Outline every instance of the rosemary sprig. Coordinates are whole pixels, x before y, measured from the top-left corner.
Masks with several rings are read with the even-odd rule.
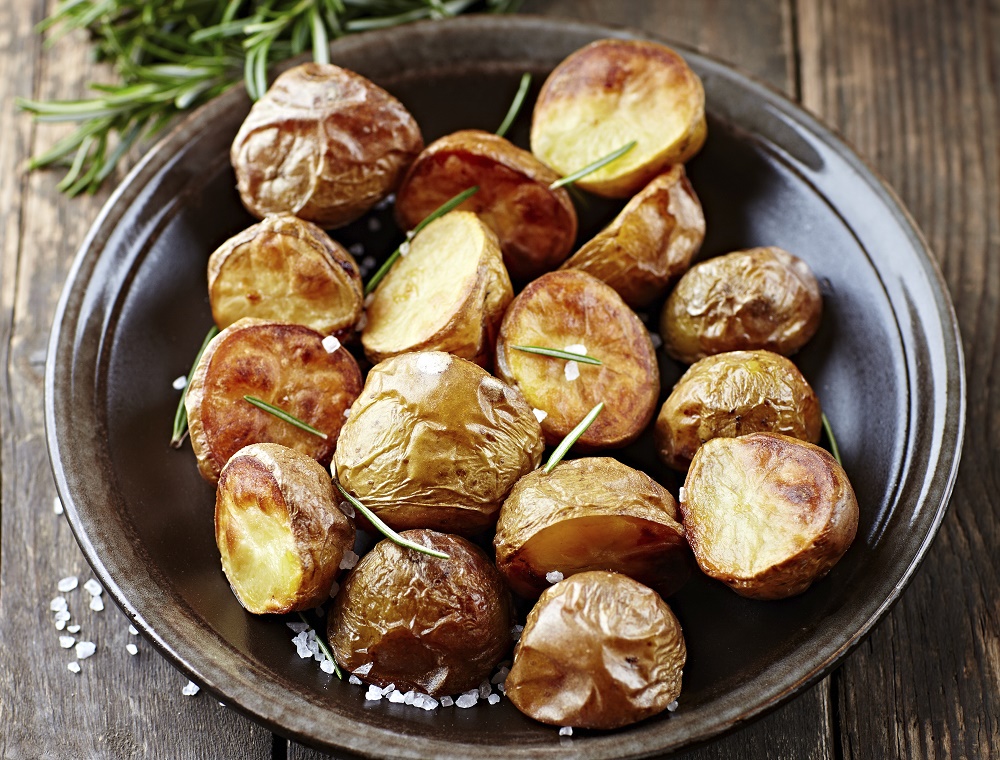
[[[544,474],[549,474],[562,459],[569,450],[586,431],[604,408],[604,401],[598,403],[568,435],[564,438],[553,452],[543,469]]]
[[[375,528],[387,538],[400,546],[441,559],[450,559],[449,555],[423,546],[417,543],[404,538],[388,526],[367,507],[345,490],[335,477],[333,482],[342,495],[352,504],[354,508],[362,513]]]
[[[519,345],[510,345],[511,348],[519,351],[577,362],[592,365],[601,366],[603,361],[585,354],[578,354],[571,352],[562,350],[530,345],[523,346]]]
[[[518,89],[504,119],[495,134],[498,136],[503,137],[515,120],[522,107],[531,83],[532,78],[531,74],[526,72],[521,77]]]
[[[319,630],[312,626],[301,611],[298,614],[303,623],[312,628],[315,632],[317,643],[323,653],[333,664],[335,677],[343,681],[343,675],[341,670]]]
[[[180,448],[187,434],[188,428],[188,420],[186,410],[186,399],[190,382],[203,354],[211,341],[219,331],[214,324],[207,333],[190,369],[175,412],[172,436],[170,444],[173,448]]]
[[[319,430],[277,406],[271,404],[251,395],[244,395],[243,398],[249,403],[292,425],[323,439],[328,441],[329,435]]]
[[[833,433],[831,425],[829,420],[825,413],[821,413],[822,427],[830,443],[831,452],[838,464],[842,467],[843,464],[837,443]]]
[[[550,184],[549,188],[553,190],[573,183],[586,176],[594,172],[629,152],[638,143],[634,140],[594,162],[575,172],[559,179]]]

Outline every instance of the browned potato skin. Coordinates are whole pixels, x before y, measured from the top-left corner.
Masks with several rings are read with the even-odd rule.
[[[677,383],[661,408],[655,424],[655,438],[658,456],[669,466],[680,471],[686,471],[695,453],[704,442],[716,437],[735,437],[756,432],[779,433],[813,443],[819,443],[823,415],[818,398],[806,379],[789,359],[767,350],[728,352],[707,357],[693,364]]]
[[[700,262],[683,275],[668,299],[661,316],[661,332],[666,350],[672,357],[689,364],[707,356],[733,350],[765,349],[784,355],[794,354],[814,335],[820,323],[822,303],[818,282],[806,263],[780,248],[764,247],[739,251]]]
[[[215,532],[224,571],[237,598],[246,609],[255,614],[284,613],[313,608],[326,601],[345,552],[354,546],[355,529],[349,518],[337,508],[332,482],[326,469],[310,457],[278,444],[265,443],[248,445],[236,453],[223,468],[218,484],[215,514]],[[266,600],[254,600],[248,589],[259,575],[278,572],[266,566],[242,568],[234,559],[242,543],[254,540],[244,516],[251,510],[258,510],[277,522],[285,523],[294,544],[294,564],[302,574],[290,593],[270,595]],[[281,585],[283,578],[275,578],[273,587]]]
[[[516,484],[500,512],[494,544],[497,565],[513,591],[530,599],[539,596],[550,584],[545,575],[555,570],[566,576],[597,569],[619,572],[655,589],[664,597],[677,591],[690,577],[693,564],[674,497],[649,476],[612,458],[596,457],[560,462],[549,475],[540,470],[529,473]],[[552,529],[557,532],[549,537],[570,560],[553,557],[540,557],[532,551],[531,540]],[[619,524],[635,525],[636,543],[623,548]]]
[[[779,434],[757,433],[737,438],[714,438],[697,451],[686,477],[681,507],[688,539],[701,570],[743,596],[763,600],[780,599],[799,594],[828,573],[848,549],[855,537],[859,518],[858,502],[845,472],[832,456],[818,446]]]
[[[564,263],[562,268],[573,268],[588,272],[612,287],[631,308],[645,308],[666,292],[669,287],[690,265],[692,258],[699,250],[705,235],[705,219],[700,202],[687,178],[684,166],[679,163],[655,178],[630,200],[610,225],[585,244]]]
[[[351,254],[316,225],[290,215],[270,216],[226,241],[210,256],[208,268],[208,291],[214,319],[221,330],[244,316],[305,325],[324,335],[335,334],[346,339],[360,318],[363,302],[363,288],[358,268]]]
[[[361,391],[362,379],[357,363],[345,348],[329,353],[323,348],[320,334],[304,326],[244,318],[219,333],[210,343],[193,373],[186,398],[190,437],[202,477],[215,484],[222,468],[231,456],[246,445],[265,442],[279,443],[306,454],[326,466],[331,460],[346,411]],[[327,441],[298,428],[246,402],[243,395],[254,396],[279,407],[328,435]]]
[[[671,610],[654,591],[623,575],[600,570],[576,574],[545,591],[527,618],[505,686],[506,695],[519,710],[535,720],[553,725],[603,729],[625,726],[661,712],[680,695],[686,648],[681,627]]]
[[[339,227],[355,220],[397,187],[411,161],[423,147],[422,136],[414,118],[397,99],[361,75],[330,64],[305,63],[282,73],[262,98],[255,103],[232,144],[231,158],[241,199],[248,210],[259,218],[276,213],[290,213],[326,228]]]
[[[581,451],[624,446],[636,439],[653,417],[659,392],[659,371],[652,342],[644,325],[613,289],[582,270],[563,270],[544,275],[526,286],[507,309],[497,342],[496,370],[499,377],[520,389],[531,406],[548,412],[541,424],[547,443],[558,444],[599,401],[607,405],[575,445]],[[579,364],[580,377],[574,381],[565,380],[565,360],[531,354],[510,347],[516,345],[531,345],[561,349],[573,344],[584,344],[589,355],[603,361],[602,366]]]
[[[521,394],[473,363],[442,352],[419,352],[400,355],[377,364],[369,373],[366,384],[340,434],[335,459],[337,477],[342,486],[396,530],[421,527],[472,536],[494,525],[504,499],[520,477],[538,466],[544,447],[540,426]]]
[[[399,691],[414,690],[434,696],[459,693],[478,686],[510,648],[511,613],[510,596],[498,572],[482,550],[460,537],[422,529],[403,532],[403,537],[450,555],[448,560],[435,558],[383,540],[361,559],[340,589],[328,625],[328,637],[337,663],[352,672],[371,662],[371,671],[360,677],[383,688],[393,683]]]
[[[508,273],[516,280],[528,280],[558,267],[571,252],[577,233],[577,216],[571,198],[564,188],[548,188],[560,176],[531,154],[497,135],[478,130],[463,130],[438,139],[427,147],[412,164],[397,193],[395,211],[401,228],[411,229],[444,203],[469,187],[478,186],[479,190],[459,207],[477,214],[498,234]]]

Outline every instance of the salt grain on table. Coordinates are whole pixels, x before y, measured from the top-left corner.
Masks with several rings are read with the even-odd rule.
[[[467,692],[458,697],[455,701],[456,706],[460,708],[470,708],[477,704],[478,700],[478,692],[469,693]]]
[[[73,647],[76,639],[72,636],[65,636],[59,636],[59,643],[61,648],[68,649]]]
[[[134,636],[138,635],[138,631],[133,625],[129,625],[129,626],[128,630],[129,634]]]
[[[89,605],[90,609],[96,611],[103,611],[105,607],[103,600],[101,596],[93,596],[90,600]]]
[[[349,678],[348,682],[353,685],[358,686],[362,685],[362,681],[356,676],[352,674]]]
[[[440,701],[440,705],[443,707],[450,707],[454,705],[454,701],[453,697],[449,696],[443,696]]]
[[[54,612],[58,612],[65,611],[68,606],[67,600],[61,596],[56,596],[50,603],[50,610]]]
[[[71,661],[73,662],[68,663],[67,667],[71,672],[76,673],[81,673],[81,668],[80,664],[76,661]]]
[[[490,705],[494,705],[499,703],[501,698],[498,694],[490,694],[487,699]]]
[[[125,648],[130,655],[134,656],[138,654],[138,649],[136,645],[132,643],[128,643]]]
[[[196,695],[200,691],[200,687],[192,681],[189,680],[186,686],[182,690],[182,694],[186,696],[192,696]]]
[[[331,674],[335,672],[335,666],[332,660],[324,659],[320,664],[321,670],[326,673]]]
[[[82,626],[75,624],[74,625],[70,625],[65,628],[68,633],[74,634],[78,633]]]
[[[83,588],[92,596],[100,596],[103,592],[103,588],[99,582],[95,579],[90,579],[84,584]]]
[[[76,589],[78,585],[78,578],[75,576],[69,576],[60,580],[57,585],[58,591],[65,593]]]
[[[85,641],[80,641],[75,646],[75,652],[78,659],[81,660],[86,659],[93,655],[96,651],[96,646],[93,642]]]
[[[559,732],[559,736],[573,736],[573,728],[569,726],[565,726],[560,728]]]
[[[64,508],[61,500],[56,496],[53,501],[53,510],[56,515],[60,515],[64,513]]]
[[[370,685],[368,690],[365,695],[366,701],[381,701],[382,697],[381,690],[377,687],[373,685]]]
[[[173,382],[172,387],[176,390],[182,390],[187,384],[187,379],[185,375],[178,376]]]

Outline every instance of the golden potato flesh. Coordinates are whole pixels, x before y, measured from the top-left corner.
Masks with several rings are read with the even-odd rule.
[[[680,505],[689,543],[702,570],[747,598],[778,599],[799,594],[830,571],[855,539],[859,516],[858,504],[845,472],[832,456],[818,446],[778,434],[758,433],[736,438],[714,438],[703,445],[695,455],[687,475]]]
[[[265,95],[255,103],[232,144],[231,158],[241,199],[249,211],[260,219],[270,214],[289,213],[328,228],[341,226],[355,220],[397,187],[408,166],[424,146],[420,131],[413,117],[397,99],[367,79],[355,73],[330,64],[305,63],[280,74]]]
[[[535,720],[554,725],[601,729],[625,726],[661,712],[680,695],[686,648],[681,627],[671,610],[654,591],[623,575],[600,570],[576,574],[545,591],[527,618],[505,686],[506,695],[519,710]]]
[[[211,255],[208,267],[208,288],[213,317],[219,328],[225,328],[244,316],[304,325],[324,335],[337,333],[342,336],[348,335],[362,314],[363,288],[357,266],[352,256],[317,226],[289,215],[278,215],[269,217],[228,240]]]
[[[675,51],[654,42],[605,39],[594,42],[569,56],[552,71],[541,89],[534,108],[530,139],[532,151],[540,160],[563,175],[569,175],[602,158],[634,140],[638,144],[622,157],[575,182],[579,187],[605,197],[630,197],[671,165],[685,162],[699,151],[706,137],[705,100],[702,82]]]
[[[668,299],[661,316],[661,331],[666,351],[675,358],[689,364],[710,355],[735,350],[765,349],[784,355],[793,354],[811,338],[818,328],[822,309],[822,301],[818,283],[806,262],[779,248],[765,247],[735,252],[700,262],[683,275]]]
[[[475,185],[480,189],[459,207],[476,213],[497,233],[508,272],[515,280],[528,280],[559,266],[571,252],[577,232],[577,216],[569,194],[565,189],[548,187],[560,177],[529,152],[517,147],[502,137],[478,130],[463,130],[441,138],[427,147],[411,166],[397,194],[395,210],[402,228],[411,229],[449,199]]]
[[[546,413],[541,424],[548,443],[557,444],[602,400],[606,406],[576,444],[584,450],[623,446],[636,439],[654,415],[659,389],[659,371],[651,338],[640,320],[613,289],[587,273],[576,270],[564,270],[546,274],[529,284],[513,301],[506,313],[497,342],[496,371],[501,378],[519,388],[531,406]],[[554,349],[579,349],[603,363],[597,366],[523,352],[513,346],[537,346]]]
[[[362,379],[357,363],[347,350],[342,348],[329,353],[322,344],[323,336],[304,326],[244,318],[219,333],[207,347],[193,374],[186,398],[190,437],[202,476],[214,484],[230,457],[245,446],[254,443],[279,443],[306,454],[324,464],[330,463],[347,410],[361,391]],[[277,407],[326,434],[326,440],[300,429],[244,400],[245,395],[253,396]]]
[[[520,477],[538,466],[544,446],[538,421],[519,392],[489,374],[475,364],[443,352],[417,352],[386,359],[370,371],[363,390],[341,432],[335,458],[338,482],[394,529],[427,528],[470,536],[492,526],[508,493]]]
[[[632,198],[611,224],[583,246],[564,263],[562,268],[580,269],[610,285],[632,309],[645,307],[665,293],[668,288],[690,265],[692,258],[699,250],[705,234],[705,220],[700,203],[686,175],[683,165],[678,164],[655,178],[640,192]]]
[[[403,532],[403,537],[447,554],[449,559],[435,558],[383,540],[361,559],[338,592],[328,625],[328,637],[337,662],[351,672],[361,671],[360,678],[384,688],[393,683],[400,692],[413,690],[433,696],[458,693],[477,687],[510,649],[511,611],[510,596],[498,572],[482,550],[461,537],[421,529]]]
[[[779,433],[817,444],[821,433],[821,408],[815,393],[803,375],[790,360],[773,352],[759,350],[727,352],[708,357],[693,364],[677,383],[661,408],[654,427],[657,453],[667,465],[682,471],[687,469],[694,454],[703,443],[715,437],[734,437],[756,432]]]
[[[677,591],[690,575],[693,564],[675,500],[670,493],[650,477],[611,458],[593,457],[561,462],[549,475],[538,469],[519,480],[501,509],[494,542],[497,566],[515,592],[530,599],[536,597],[552,583],[545,577],[556,571],[566,578],[576,573],[599,569],[619,572],[652,587],[665,596]]]
[[[453,211],[430,223],[412,240],[407,254],[399,259],[375,290],[367,312],[367,322],[362,335],[362,343],[367,357],[374,362],[408,351],[441,350],[481,364],[491,362],[497,333],[505,311],[513,296],[511,282],[505,269],[496,235],[472,212]]]
[[[224,571],[239,602],[251,613],[283,613],[314,608],[329,598],[331,587],[346,551],[352,549],[355,537],[355,527],[336,505],[332,482],[326,469],[306,455],[280,445],[264,443],[247,446],[236,453],[223,469],[218,482],[215,512],[215,533]]]

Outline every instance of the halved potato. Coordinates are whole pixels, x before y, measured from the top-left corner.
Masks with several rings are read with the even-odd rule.
[[[475,214],[467,211],[453,211],[428,224],[411,242],[407,254],[402,256],[379,284],[367,309],[367,323],[362,334],[362,343],[367,357],[374,363],[404,352],[427,350],[446,351],[481,365],[491,361],[497,332],[504,313],[513,296],[512,286],[504,266],[497,237]]]
[[[686,162],[700,150],[706,137],[705,98],[701,80],[675,51],[654,42],[606,39],[596,41],[570,55],[552,71],[540,92],[534,108],[531,135],[531,150],[540,160],[563,175],[569,175],[602,158],[633,140],[638,143],[627,154],[576,182],[578,187],[605,197],[629,197],[670,165]]]
[[[239,602],[251,613],[284,613],[314,608],[329,598],[331,587],[345,553],[354,546],[355,530],[349,518],[337,508],[332,482],[326,469],[309,456],[277,444],[261,443],[242,448],[228,461],[219,478],[215,510],[215,533],[224,572]]]
[[[210,257],[208,267],[208,290],[214,320],[221,330],[244,316],[304,325],[324,335],[337,333],[342,338],[349,333],[360,318],[363,301],[363,288],[358,268],[351,254],[314,224],[290,215],[274,215],[225,241]]]
[[[497,233],[508,272],[515,280],[528,280],[559,266],[571,252],[577,232],[577,216],[569,194],[564,188],[548,188],[559,176],[529,152],[517,147],[502,137],[478,130],[464,130],[443,137],[429,145],[412,164],[397,193],[395,210],[398,221],[404,229],[411,229],[449,199],[474,185],[480,189],[459,207],[476,213]]]
[[[330,463],[347,410],[361,391],[362,379],[357,363],[346,349],[340,348],[331,353],[324,348],[320,334],[304,326],[243,318],[219,333],[207,347],[193,374],[186,398],[190,437],[202,476],[212,483],[216,482],[223,467],[233,454],[251,443],[279,443],[306,454],[324,465]],[[281,409],[326,434],[326,440],[300,429],[247,402],[244,395],[254,396]]]
[[[611,224],[585,244],[561,266],[585,271],[610,285],[632,309],[645,307],[664,294],[672,282],[688,269],[693,257],[699,250],[705,234],[705,220],[699,200],[686,176],[684,165],[678,164],[656,177],[628,202]]]
[[[768,433],[757,433],[736,438],[715,438],[705,443],[696,453],[687,474],[680,506],[690,545],[702,570],[743,596],[759,599],[779,599],[799,594],[828,573],[848,549],[855,537],[859,518],[858,504],[846,473],[831,455],[817,446],[786,436]]]
[[[654,348],[645,326],[612,288],[585,272],[571,269],[548,273],[529,284],[509,306],[498,336],[496,369],[499,376],[521,390],[530,405],[546,413],[541,428],[549,444],[559,443],[599,401],[605,401],[605,408],[577,443],[582,450],[624,446],[637,438],[653,416],[659,391],[659,372]],[[603,362],[597,366],[523,352],[513,346],[539,346],[552,349],[583,348],[587,354]]]
[[[561,462],[549,475],[538,469],[519,480],[501,509],[494,542],[497,565],[513,590],[524,597],[535,598],[552,583],[545,576],[556,571],[564,577],[590,570],[609,570],[627,575],[667,596],[678,590],[691,575],[693,564],[674,497],[648,475],[611,458],[597,457]]]

